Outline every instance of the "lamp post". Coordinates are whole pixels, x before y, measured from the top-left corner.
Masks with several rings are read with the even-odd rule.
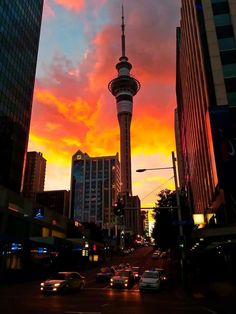
[[[180,202],[179,191],[177,178],[176,165],[176,160],[177,160],[173,151],[172,152],[172,166],[165,167],[149,168],[141,169],[137,169],[136,172],[141,172],[157,170],[164,170],[171,169],[173,170],[175,189],[176,193],[177,211],[178,220],[179,232],[179,239],[180,257],[181,277],[181,279],[184,286],[186,282],[185,280],[184,265],[185,258],[184,247],[184,236],[183,231],[182,218]]]

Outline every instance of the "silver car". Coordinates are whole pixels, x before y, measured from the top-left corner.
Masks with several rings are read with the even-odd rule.
[[[139,281],[139,289],[140,291],[147,290],[156,290],[156,291],[160,289],[161,280],[160,279],[160,275],[158,271],[154,270],[146,270],[142,275]]]

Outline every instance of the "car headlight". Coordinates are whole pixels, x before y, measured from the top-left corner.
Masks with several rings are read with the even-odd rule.
[[[44,285],[43,281],[40,285],[40,286],[44,286]]]
[[[52,286],[57,287],[61,285],[62,284],[58,283],[56,283]]]

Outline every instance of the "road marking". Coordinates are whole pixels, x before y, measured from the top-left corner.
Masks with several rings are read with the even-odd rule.
[[[102,290],[104,291],[105,290],[117,292],[125,292],[134,293],[139,292],[139,289],[129,289],[131,290],[127,289],[113,289],[108,286],[108,287],[99,288],[95,287],[88,287],[90,288],[86,287],[85,291],[86,290],[90,291],[88,290],[102,291]]]
[[[76,311],[67,311],[63,313],[66,314],[101,314],[101,312],[84,312],[78,311],[80,312]]]

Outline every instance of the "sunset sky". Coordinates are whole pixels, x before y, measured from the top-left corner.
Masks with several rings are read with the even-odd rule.
[[[139,195],[143,207],[154,206],[159,190],[166,188],[174,189],[172,170],[152,171],[137,174],[135,169],[172,166],[171,151],[175,150],[174,127],[174,110],[176,106],[175,87],[175,63],[176,41],[175,36],[176,28],[179,24],[180,8],[180,0],[44,0],[44,7],[34,97],[30,135],[28,151],[41,151],[47,162],[45,190],[70,189],[71,156],[79,149],[92,157],[114,155],[119,151],[119,128],[114,97],[109,92],[107,86],[110,80],[116,77],[117,73],[115,66],[121,54],[121,6],[124,5],[126,45],[126,54],[133,66],[131,74],[141,82],[141,89],[134,99],[133,114],[131,130],[133,195]]]

